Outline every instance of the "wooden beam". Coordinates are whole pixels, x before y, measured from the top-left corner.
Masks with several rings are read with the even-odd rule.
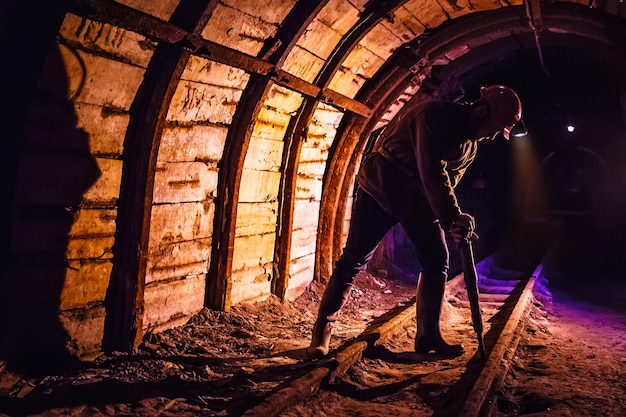
[[[310,121],[312,110],[317,104],[318,100],[311,97],[318,97],[321,93],[319,87],[306,83],[301,83],[301,80],[285,71],[277,70],[275,75],[279,78],[273,82],[294,90],[306,90],[304,101],[299,109],[291,119],[283,138],[285,145],[281,161],[281,176],[278,197],[278,208],[276,232],[276,242],[274,248],[274,276],[272,280],[272,293],[282,300],[286,298],[290,280],[292,236],[298,165],[302,143],[302,138]],[[259,55],[280,68],[290,53],[311,22],[323,7],[327,4],[328,0],[308,0],[310,1],[298,3],[298,7],[294,7],[283,21],[275,36],[267,40]]]
[[[250,81],[250,85],[237,108],[227,136],[223,154],[220,164],[220,172],[217,189],[217,194],[220,198],[216,199],[213,230],[213,240],[210,267],[207,276],[207,284],[205,296],[205,305],[211,309],[229,311],[232,305],[231,294],[231,277],[234,248],[235,233],[241,178],[246,156],[250,142],[253,126],[250,120],[255,120],[271,84],[266,78],[254,75]]]
[[[105,300],[106,310],[103,350],[109,352],[116,350],[133,351],[143,339],[144,295],[148,253],[148,247],[156,163],[167,113],[176,88],[190,56],[190,52],[176,43],[168,43],[158,45],[148,65],[144,78],[130,107],[130,120],[124,141],[123,168],[119,199],[114,251],[115,259]],[[93,5],[110,20],[127,22],[154,33],[172,35],[174,39],[181,39],[179,30],[173,25],[159,26],[155,29],[153,19],[121,5],[111,5],[111,2],[86,0],[85,4]],[[193,32],[199,32],[204,26],[217,1],[214,0],[181,0],[172,18],[178,19]]]
[[[324,89],[322,92],[322,96],[321,101],[322,101],[330,105],[344,109],[361,116],[368,118],[372,115],[372,109],[367,105],[358,101],[349,98],[332,90]]]
[[[334,91],[323,88],[288,73],[268,61],[216,43],[205,39],[199,35],[191,33],[172,23],[167,22],[124,5],[108,0],[84,0],[81,5],[73,7],[70,11],[81,17],[118,26],[130,31],[138,33],[161,43],[178,44],[189,50],[192,54],[255,74],[262,76],[270,76],[273,82],[297,92],[305,96],[319,100],[325,103],[353,113],[367,117],[371,110],[364,104],[358,101]]]
[[[182,41],[191,34],[173,23],[166,22],[154,16],[144,13],[133,8],[110,0],[84,0],[75,3],[68,11],[81,17],[120,27],[143,35],[156,41],[172,44]]]

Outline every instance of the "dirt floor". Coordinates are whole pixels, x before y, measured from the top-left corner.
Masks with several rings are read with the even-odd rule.
[[[26,378],[12,372],[3,363],[0,375],[0,415],[65,416],[237,416],[256,404],[274,388],[318,366],[305,355],[318,304],[320,286],[314,284],[294,302],[282,303],[273,298],[258,303],[235,306],[229,313],[204,310],[190,320],[187,325],[161,333],[146,335],[144,342],[135,354],[119,354],[74,366],[55,374]],[[568,293],[544,282],[537,296],[520,345],[494,407],[497,416],[626,416],[626,286],[622,278],[602,283],[587,281],[597,291],[589,291],[584,282]],[[294,405],[283,413],[284,417],[307,416],[411,416],[446,415],[433,409],[446,407],[441,401],[450,396],[444,384],[458,376],[455,364],[464,358],[449,359],[416,357],[410,351],[415,330],[413,321],[387,345],[370,351],[330,390],[314,395],[308,405]],[[380,278],[362,272],[336,326],[332,346],[336,347],[360,334],[373,319],[391,308],[407,303],[415,295],[415,277]],[[467,355],[475,354],[476,344],[467,310],[455,305],[455,297],[449,294],[444,311],[447,338],[464,343]]]
[[[147,334],[136,353],[105,356],[64,369],[57,373],[26,378],[9,370],[7,364],[0,362],[0,415],[91,416],[168,416],[236,416],[261,400],[266,394],[281,384],[307,372],[317,365],[306,356],[305,349],[309,341],[319,302],[320,285],[315,283],[294,302],[280,303],[274,296],[262,302],[234,306],[229,313],[205,309],[191,319],[186,325],[157,334]],[[335,327],[334,348],[359,335],[373,318],[414,297],[415,282],[379,279],[364,272],[358,277],[350,300],[342,311],[342,319]]]
[[[543,294],[538,294],[534,309],[527,323],[527,330],[521,342],[494,408],[494,417],[523,415],[536,416],[596,416],[611,417],[626,416],[626,287],[623,277],[601,278],[587,275],[586,279],[556,282],[544,289]]]

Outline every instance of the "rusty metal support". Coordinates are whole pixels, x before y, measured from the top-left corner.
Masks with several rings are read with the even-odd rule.
[[[542,29],[543,25],[543,22],[541,10],[540,0],[526,0],[525,3],[528,24],[534,35],[536,47],[538,55],[542,68],[547,76],[550,76],[549,72],[546,67],[544,60],[539,37],[539,33]]]
[[[238,105],[227,137],[222,159],[220,163],[220,172],[217,189],[217,193],[220,198],[216,201],[213,231],[213,239],[210,268],[208,274],[205,301],[207,307],[217,310],[229,311],[231,307],[231,275],[239,192],[241,177],[253,127],[251,120],[255,120],[265,96],[271,85],[267,79],[254,75],[250,80],[250,87]]]
[[[189,36],[189,32],[172,23],[166,22],[151,15],[144,13],[133,8],[110,0],[77,0],[73,7],[68,11],[78,16],[88,19],[116,26],[144,35],[149,38],[159,42],[172,44],[180,42]]]
[[[302,143],[315,108],[316,102],[311,99],[306,99],[293,119],[288,129],[289,134],[285,139],[285,151],[283,155],[281,182],[279,188],[279,208],[277,230],[278,239],[275,246],[274,257],[277,267],[276,276],[273,282],[272,292],[281,299],[285,299],[289,284],[289,278],[291,255],[292,229],[293,224],[298,162],[300,158]]]
[[[365,127],[372,119],[378,103],[374,103],[371,107],[363,102],[354,100],[364,106],[358,108],[354,107],[350,109],[352,113],[359,116],[344,118],[328,156],[324,180],[317,239],[314,279],[324,281],[329,277],[334,263],[340,251],[341,242],[336,238],[341,235],[341,224],[343,220],[348,193],[347,185],[344,181],[352,180],[355,168],[354,161],[355,153],[363,143],[361,136]],[[315,80],[315,85],[326,86],[330,81],[347,56],[370,29],[383,19],[388,18],[392,10],[405,2],[405,0],[392,0],[383,2],[368,2],[365,9],[361,14],[361,18],[342,39],[329,58]],[[324,90],[325,98],[331,101],[333,105],[340,107],[341,97]]]
[[[218,195],[223,196],[216,204],[216,208],[211,262],[206,289],[206,304],[209,308],[228,310],[231,305],[230,292],[235,223],[237,211],[237,201],[245,155],[250,140],[251,126],[248,122],[256,117],[264,97],[273,82],[303,94],[307,97],[316,97],[321,93],[319,88],[275,67],[282,63],[297,40],[315,14],[328,0],[307,2],[300,7],[292,9],[273,39],[268,39],[260,54],[265,59],[259,60],[236,51],[220,49],[220,56],[228,60],[230,55],[242,64],[246,64],[249,72],[253,74],[250,85],[238,106],[226,143],[218,187]],[[298,117],[292,119],[285,135],[285,153],[283,157],[280,190],[278,198],[279,202],[277,233],[274,255],[274,277],[272,281],[272,292],[283,300],[288,286],[289,266],[296,164],[293,156],[299,154],[299,140],[294,138]],[[260,69],[256,73],[249,70],[253,68]],[[211,52],[215,54],[218,50],[214,48]]]
[[[540,31],[543,27],[543,22],[541,9],[540,0],[526,0],[526,6],[527,16],[529,20],[529,25],[533,31]]]
[[[275,72],[273,82],[295,91],[301,92],[306,91],[304,101],[301,107],[291,119],[285,133],[284,140],[285,144],[281,164],[281,178],[279,186],[276,237],[273,260],[274,266],[274,275],[272,281],[271,292],[282,300],[286,298],[290,277],[292,234],[297,175],[297,166],[301,150],[302,140],[317,100],[312,98],[321,96],[321,89],[313,84],[307,83],[302,83],[300,79],[280,69]],[[284,20],[275,36],[267,40],[259,56],[280,68],[288,55],[314,18],[329,0],[317,0],[304,2],[293,8]]]
[[[127,351],[135,349],[143,337],[144,296],[153,191],[157,157],[167,112],[173,95],[190,56],[189,52],[176,43],[165,43],[158,46],[148,66],[142,83],[130,108],[130,120],[124,143],[124,161],[119,199],[114,251],[115,260],[105,301],[106,311],[103,350],[108,351],[118,350]],[[217,0],[182,0],[172,18],[193,33],[203,29]],[[106,18],[114,20],[118,13],[127,12],[128,16],[117,16],[123,21],[128,18],[136,17],[137,12],[128,10],[123,6],[112,6],[107,2],[87,0],[87,4],[106,10]],[[136,24],[140,27],[152,27],[141,17]],[[166,27],[175,27],[171,23]]]
[[[216,43],[202,38],[199,34],[191,33],[173,23],[163,21],[153,16],[143,13],[132,8],[109,0],[81,0],[78,6],[73,7],[71,12],[85,18],[116,25],[123,28],[146,36],[160,43],[178,44],[188,49],[192,54],[230,66],[241,69],[247,72],[263,76],[269,75],[273,82],[311,98],[317,99],[326,103],[354,113],[366,116],[370,109],[365,105],[351,98],[309,82],[287,73],[268,61]]]
[[[363,117],[368,118],[372,115],[372,109],[367,105],[358,101],[351,99],[347,99],[344,95],[337,93],[333,90],[325,89],[322,93],[322,97],[320,97],[320,100],[328,104],[351,112]]]
[[[341,236],[345,214],[346,204],[353,178],[356,173],[361,156],[359,150],[363,149],[368,138],[380,118],[411,81],[412,74],[407,70],[391,64],[379,78],[377,83],[368,86],[364,96],[364,101],[372,106],[373,110],[370,119],[354,116],[348,117],[342,125],[329,158],[324,181],[324,191],[320,205],[320,216],[318,229],[314,279],[322,282],[330,276],[334,262],[338,257],[341,251],[341,243],[336,237]]]

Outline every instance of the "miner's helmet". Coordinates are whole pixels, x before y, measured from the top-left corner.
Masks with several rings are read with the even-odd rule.
[[[490,109],[492,121],[496,129],[501,130],[504,137],[509,140],[510,136],[516,136],[511,134],[512,130],[519,133],[519,137],[525,135],[525,127],[521,118],[522,114],[522,105],[519,96],[509,87],[502,85],[481,86],[480,91],[480,96],[488,102]]]

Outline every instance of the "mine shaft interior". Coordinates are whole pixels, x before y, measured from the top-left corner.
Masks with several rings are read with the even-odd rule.
[[[517,91],[523,104],[524,136],[485,142],[455,192],[461,207],[475,217],[479,239],[472,243],[476,259],[514,272],[535,264],[555,289],[622,297],[626,281],[626,83],[626,8],[622,0],[582,1],[303,0],[170,0],[156,3],[137,0],[69,0],[23,4],[12,0],[1,7],[1,69],[5,106],[2,113],[5,216],[2,222],[2,275],[0,283],[0,407],[21,414],[79,406],[68,386],[96,375],[107,382],[97,407],[123,401],[117,365],[147,368],[145,388],[127,373],[122,385],[133,388],[126,405],[148,398],[166,408],[215,411],[220,400],[239,412],[242,392],[259,401],[271,370],[254,368],[255,360],[286,359],[280,370],[313,367],[302,354],[325,285],[345,244],[360,162],[384,130],[411,103],[439,99],[472,102],[483,85],[506,85]],[[413,295],[421,266],[404,232],[396,225],[380,243],[359,284],[341,340],[349,340],[366,321]],[[224,395],[218,400],[205,392],[179,407],[171,397],[189,388],[188,380],[170,386],[173,370]],[[448,235],[451,281],[463,272],[459,253]],[[252,329],[245,315],[270,322],[266,329]],[[623,313],[618,304],[603,297],[595,304]],[[154,387],[168,389],[164,406],[150,391]],[[230,355],[244,355],[249,362],[236,368]],[[285,324],[283,346],[273,328]],[[615,356],[626,347],[615,342]],[[279,316],[292,313],[292,322]]]

